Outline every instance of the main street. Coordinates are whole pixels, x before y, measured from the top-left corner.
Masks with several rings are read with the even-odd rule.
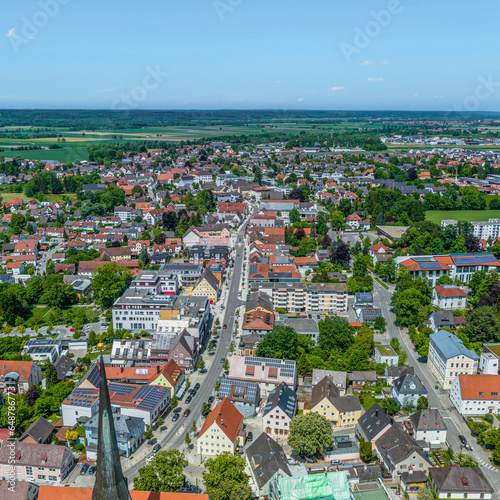
[[[469,452],[477,459],[483,471],[497,492],[500,491],[500,472],[490,464],[488,459],[489,455],[482,450],[480,446],[472,436],[468,427],[449,399],[449,391],[434,387],[439,383],[429,369],[426,363],[421,362],[419,357],[407,332],[402,333],[397,325],[395,316],[390,305],[391,298],[394,288],[387,290],[374,280],[374,306],[380,308],[387,322],[387,328],[391,338],[397,338],[401,346],[408,354],[408,365],[414,367],[415,373],[425,385],[428,391],[429,407],[438,409],[445,422],[448,430],[447,435],[447,442],[454,452],[461,452],[461,443],[457,436],[464,435],[473,448],[473,452]]]
[[[222,328],[219,342],[214,355],[205,357],[205,361],[212,357],[211,363],[206,374],[201,374],[197,371],[190,376],[191,386],[198,382],[200,387],[190,404],[186,405],[179,401],[179,408],[182,408],[178,422],[172,422],[173,412],[171,412],[165,420],[166,431],[156,430],[155,435],[162,450],[179,449],[184,445],[186,432],[190,432],[193,420],[197,422],[198,432],[202,425],[200,421],[202,404],[207,401],[210,396],[214,395],[214,388],[218,379],[222,372],[222,364],[221,359],[228,356],[229,348],[233,335],[236,310],[245,303],[238,297],[238,293],[241,289],[245,241],[245,230],[251,215],[258,209],[256,208],[242,225],[236,234],[234,250],[234,265],[229,279],[227,299],[221,325],[227,324],[227,329]],[[122,466],[129,483],[132,484],[134,477],[138,475],[138,470],[146,464],[146,458],[151,454],[152,446],[145,443],[136,453],[133,457],[122,459]],[[182,417],[183,412],[187,407],[192,411],[188,417]],[[192,441],[197,442],[192,435]]]

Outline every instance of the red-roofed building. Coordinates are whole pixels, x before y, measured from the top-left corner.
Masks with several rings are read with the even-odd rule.
[[[432,304],[442,309],[448,310],[459,309],[465,309],[467,305],[467,295],[460,287],[453,285],[438,285],[433,288]]]
[[[459,413],[463,416],[471,415],[500,414],[500,375],[468,374],[460,374],[452,383],[450,391],[450,399]]]
[[[199,433],[197,440],[197,451],[199,456],[215,456],[225,452],[235,454],[237,444],[244,445],[244,431],[242,430],[243,416],[226,396],[208,415]]]

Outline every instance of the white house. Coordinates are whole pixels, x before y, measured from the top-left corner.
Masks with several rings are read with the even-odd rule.
[[[495,375],[500,373],[499,366],[500,368],[499,358],[500,360],[500,343],[494,343],[492,344],[483,344],[483,350],[480,357],[479,366],[479,372],[482,374],[491,374]]]
[[[467,305],[467,294],[459,287],[452,285],[438,285],[434,287],[432,297],[432,305],[436,306],[444,310],[465,309]]]
[[[472,375],[466,375],[464,374],[457,377],[452,384],[450,392],[450,399],[459,413],[463,416],[471,415],[500,414],[500,375],[484,375],[480,374]]]
[[[461,340],[455,335],[444,330],[442,330],[430,335],[429,350],[427,361],[428,366],[438,381],[444,389],[449,389],[452,383],[459,374],[475,374],[477,371],[479,356],[473,351],[466,348]]]
[[[384,363],[390,366],[397,366],[399,358],[398,355],[390,345],[375,345],[374,350],[374,358],[376,363]]]
[[[452,466],[448,467],[438,467],[429,469],[430,482],[439,499],[482,499],[487,500],[492,498],[494,490],[481,469],[476,467],[461,467]]]
[[[431,447],[440,448],[441,444],[446,442],[447,428],[438,410],[428,408],[430,409],[423,409],[411,415],[409,421],[414,433],[414,439],[418,441],[422,440],[425,441],[431,445]]]
[[[268,399],[264,410],[262,423],[263,431],[277,439],[287,439],[289,432],[289,425],[291,420],[295,415],[297,404],[297,394],[284,383],[269,393]]]

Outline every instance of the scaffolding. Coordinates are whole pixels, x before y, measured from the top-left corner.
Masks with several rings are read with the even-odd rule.
[[[283,477],[280,475],[276,475],[272,478],[270,486],[270,500],[350,500],[350,493],[348,483],[347,474],[344,470],[337,472],[332,472],[315,474],[311,474],[299,477]]]

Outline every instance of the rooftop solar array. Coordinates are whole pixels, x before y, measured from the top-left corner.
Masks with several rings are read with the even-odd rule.
[[[99,386],[100,372],[97,364],[95,364],[92,368],[90,372],[87,377],[88,382],[91,383],[94,387],[98,387]]]
[[[441,264],[437,262],[421,262],[423,263],[419,263],[420,268],[425,270],[426,269],[441,269]]]
[[[233,391],[233,395],[237,397],[244,397],[248,401],[255,401],[257,393],[258,388],[258,384],[252,382],[238,381],[226,379],[222,379],[220,383],[219,395],[217,396],[221,399],[225,397],[230,398],[231,392],[231,388],[234,387]],[[245,387],[246,389],[246,395],[245,392]]]
[[[289,377],[293,378],[296,374],[296,362],[292,360],[284,360],[264,358],[252,357],[245,357],[245,365],[249,365],[258,366],[265,364],[265,366],[279,368],[280,372],[279,373],[281,377]]]
[[[136,387],[134,386],[128,386],[123,384],[109,383],[108,388],[110,392],[114,392],[118,395],[127,395],[131,393]]]
[[[435,262],[435,259],[431,256],[416,256],[411,259],[418,263],[425,262]]]

